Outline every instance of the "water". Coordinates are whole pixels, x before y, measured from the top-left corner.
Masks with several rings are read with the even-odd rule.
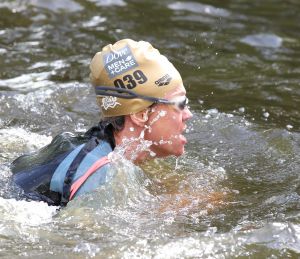
[[[296,1],[170,1],[145,1],[71,0],[66,1],[4,0],[0,3],[0,213],[0,255],[5,258],[84,258],[288,258],[298,258],[300,253],[300,178],[300,87],[300,22],[299,18],[300,4]],[[98,112],[93,92],[88,82],[88,65],[95,52],[108,43],[127,37],[137,40],[143,39],[149,41],[171,60],[180,71],[184,79],[194,116],[186,133],[189,142],[184,156],[178,159],[154,160],[138,168],[130,164],[117,165],[111,173],[112,181],[94,193],[73,201],[63,211],[35,202],[17,201],[18,191],[11,185],[9,163],[21,154],[34,151],[49,143],[54,136],[64,131],[81,133],[97,122]]]

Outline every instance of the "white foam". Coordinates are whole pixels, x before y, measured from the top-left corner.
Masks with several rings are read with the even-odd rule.
[[[36,73],[24,74],[17,77],[8,79],[0,80],[0,83],[12,89],[25,90],[30,90],[44,87],[48,86],[52,83],[47,80],[50,74],[50,72],[39,72],[41,73]]]
[[[90,243],[83,242],[85,243],[80,242],[73,250],[74,252],[79,253],[86,253],[91,257],[95,257],[98,252],[99,254],[100,250],[100,249],[97,245]]]
[[[261,34],[248,35],[240,40],[241,42],[249,45],[255,47],[260,47],[277,48],[281,47],[282,43],[282,38],[274,34],[261,33]]]
[[[93,17],[88,21],[82,23],[83,27],[93,27],[97,26],[101,23],[105,22],[106,20],[106,18],[104,17],[99,16],[95,16]]]
[[[173,10],[183,10],[195,13],[203,14],[213,16],[222,17],[226,17],[230,16],[230,12],[225,9],[219,8],[217,8],[211,5],[201,4],[202,3],[188,2],[181,2],[177,1],[179,2],[175,2],[168,5],[169,8]]]
[[[43,67],[49,67],[49,66],[55,69],[59,69],[63,68],[67,66],[67,63],[63,60],[53,60],[55,61],[47,62],[49,61],[45,62],[38,62],[29,67],[29,69],[35,69]]]
[[[211,115],[214,114],[218,114],[219,113],[218,109],[215,108],[207,110],[207,114]]]
[[[8,128],[4,129],[0,129],[0,137],[1,149],[3,148],[5,150],[9,151],[13,151],[30,152],[38,149],[46,145],[51,142],[52,138],[52,137],[30,132],[22,128]]]
[[[115,6],[113,5],[120,6],[124,6],[128,5],[122,0],[88,0],[91,2],[95,3],[97,7],[98,6]]]
[[[32,201],[28,202],[23,200],[19,201],[12,199],[5,199],[0,196],[0,210],[1,218],[18,223],[29,226],[37,226],[41,224],[51,222],[53,217],[56,213],[58,207],[53,206],[49,206],[44,202],[38,202]]]
[[[57,12],[58,12],[62,10],[65,12],[77,12],[83,10],[83,8],[80,4],[76,2],[71,0],[57,1],[45,1],[33,0],[29,0],[30,4],[35,6],[45,8],[52,11]]]

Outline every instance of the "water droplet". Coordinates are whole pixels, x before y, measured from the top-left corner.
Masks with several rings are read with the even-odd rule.
[[[144,131],[145,130],[141,131],[141,133],[139,137],[140,139],[144,139]]]
[[[263,115],[266,119],[267,118],[271,115],[267,112],[264,112]]]
[[[175,164],[175,170],[179,169],[178,163],[179,159],[177,156]]]
[[[156,155],[156,153],[152,151],[150,151],[150,155],[151,157],[155,157]]]
[[[167,112],[163,110],[161,111],[160,111],[159,115],[162,117],[166,116]]]
[[[159,120],[159,118],[163,117],[167,115],[167,112],[165,110],[161,110],[158,114],[150,123],[150,125],[154,124],[155,122]]]
[[[240,107],[238,110],[239,112],[244,113],[245,112],[245,108],[244,107]]]

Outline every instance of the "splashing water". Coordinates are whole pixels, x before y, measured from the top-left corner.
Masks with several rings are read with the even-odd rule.
[[[136,160],[136,159],[140,153],[145,152],[149,152],[150,157],[155,157],[156,154],[149,148],[153,145],[173,144],[171,143],[173,142],[169,140],[165,140],[161,139],[158,143],[153,141],[145,140],[144,137],[146,131],[152,132],[151,131],[151,126],[155,123],[161,118],[167,115],[167,111],[161,110],[157,115],[157,116],[150,121],[149,126],[144,125],[146,126],[145,127],[137,138],[124,138],[122,141],[121,145],[118,145],[113,152],[113,153],[110,157],[110,159],[115,160],[117,160],[123,157],[124,158],[130,151],[130,156],[126,158],[132,161]],[[130,128],[130,131],[134,131],[134,128]]]
[[[149,125],[151,126],[161,118],[166,116],[167,114],[167,112],[163,110],[162,109],[152,121],[150,121]]]
[[[178,164],[179,158],[177,157],[175,161],[176,161],[175,164],[175,169],[174,167],[175,170],[179,169],[179,165]]]
[[[189,1],[151,1],[151,8],[144,8],[142,16],[133,11],[148,6],[150,1],[132,1],[90,0],[46,1],[27,1],[3,0],[0,4],[0,75],[0,253],[3,258],[59,258],[63,257],[84,258],[299,258],[300,219],[299,215],[300,189],[299,167],[300,163],[299,104],[299,54],[299,5],[297,1],[219,1],[213,0],[207,5]],[[113,162],[107,185],[92,193],[74,200],[65,208],[59,211],[42,203],[18,201],[18,190],[11,185],[9,163],[23,153],[35,151],[61,132],[88,129],[99,116],[94,93],[88,82],[88,68],[92,53],[96,53],[102,46],[130,35],[136,39],[147,39],[172,61],[183,76],[194,117],[188,126],[186,152],[177,162],[175,157],[149,161],[139,167],[121,157]],[[146,143],[141,149],[150,150]],[[160,19],[148,19],[155,16]]]

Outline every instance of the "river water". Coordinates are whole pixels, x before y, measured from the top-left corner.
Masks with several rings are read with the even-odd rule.
[[[300,250],[300,18],[300,3],[295,0],[278,1],[206,0],[201,1],[99,0],[43,0],[2,0],[0,4],[0,221],[0,256],[6,258],[173,258],[299,258]],[[89,195],[75,200],[62,210],[42,203],[17,200],[18,192],[11,184],[9,164],[19,155],[35,151],[49,143],[53,137],[62,132],[81,133],[96,123],[99,117],[94,94],[88,81],[89,63],[93,55],[103,46],[122,38],[149,41],[171,60],[182,74],[194,116],[186,133],[189,142],[184,156],[178,159],[155,160],[137,168],[129,162],[117,162],[110,184]]]

